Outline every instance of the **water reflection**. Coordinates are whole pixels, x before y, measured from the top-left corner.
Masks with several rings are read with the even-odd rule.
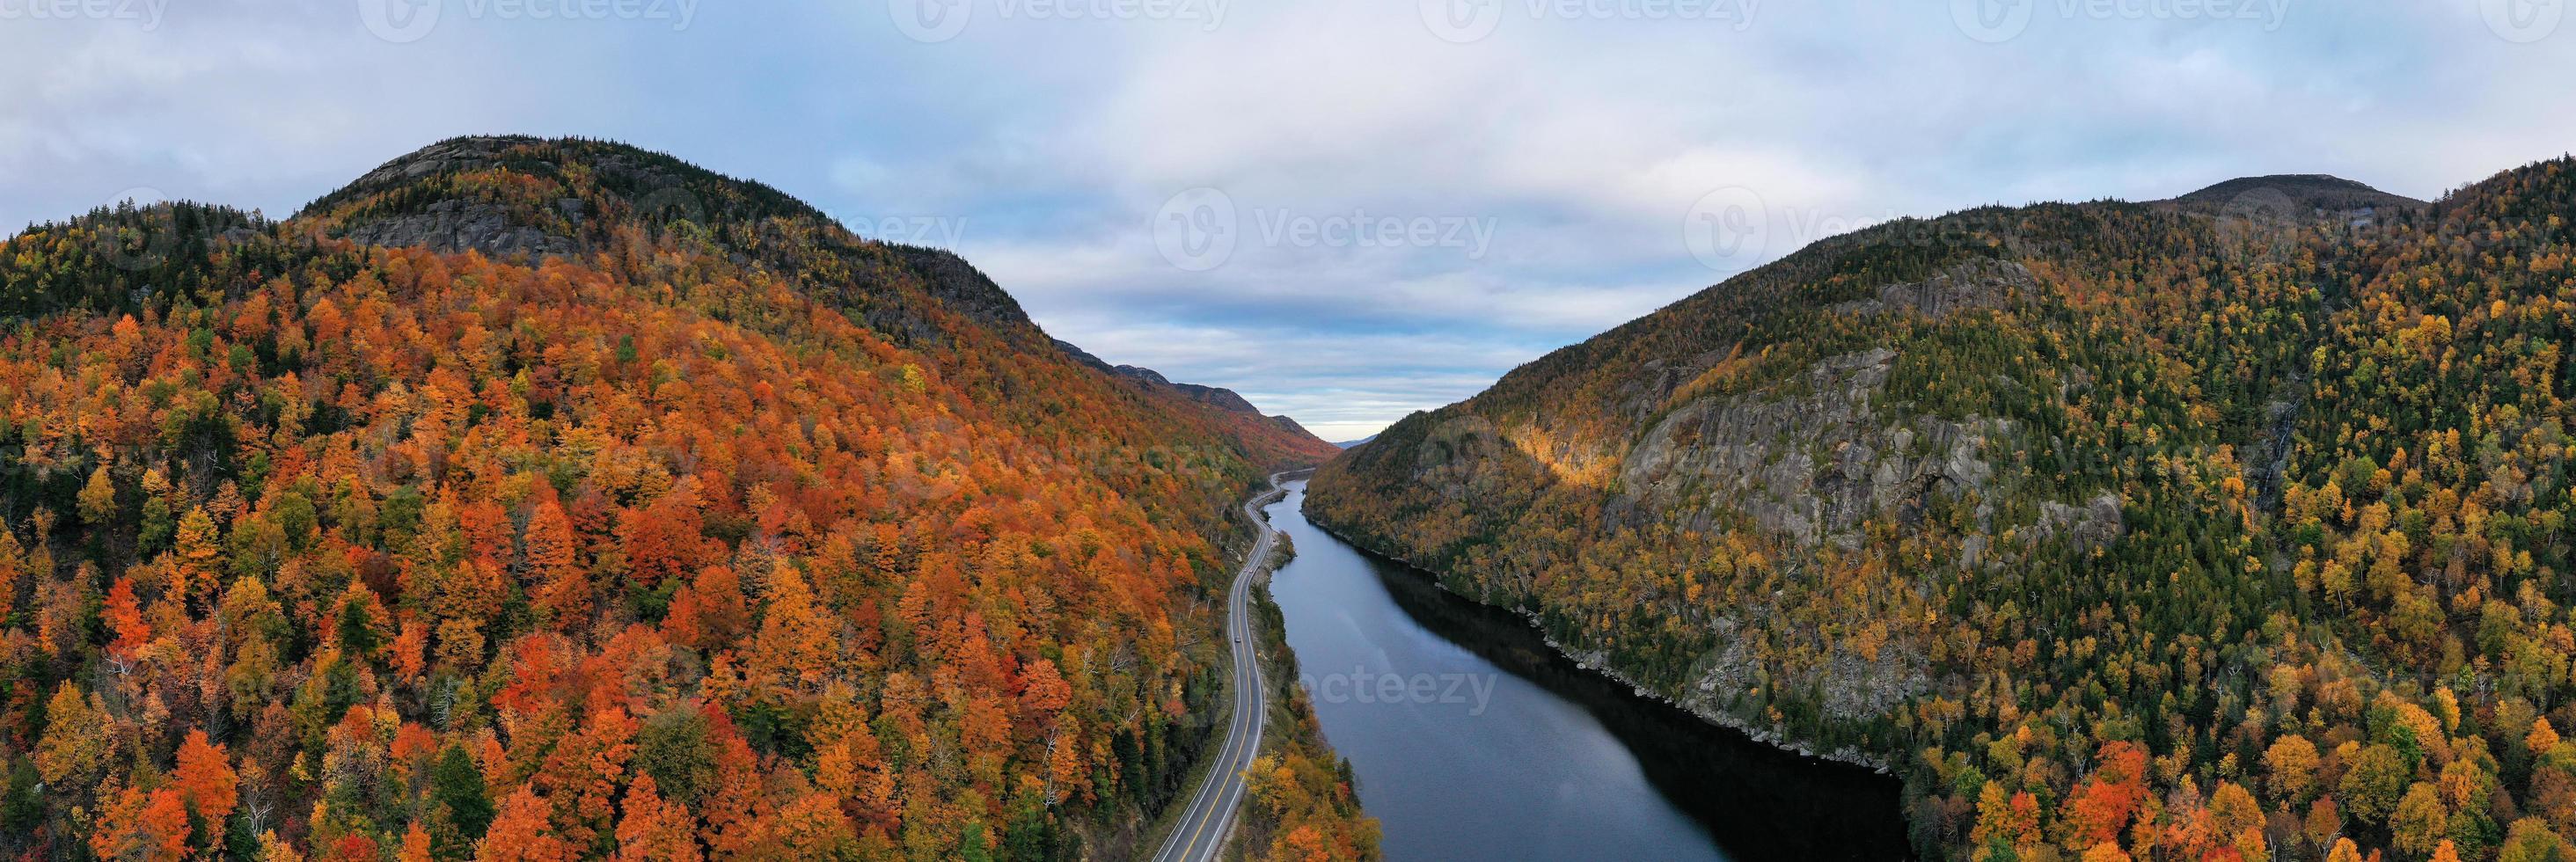
[[[1296,544],[1297,557],[1272,586],[1328,738],[1352,763],[1364,805],[1382,821],[1389,859],[1898,859],[1906,856],[1895,781],[1868,771],[1793,755],[1644,697],[1557,654],[1518,616],[1446,593],[1421,573],[1342,544],[1302,519],[1303,483],[1268,513]]]

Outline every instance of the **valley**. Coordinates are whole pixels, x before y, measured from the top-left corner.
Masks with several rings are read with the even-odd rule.
[[[593,2],[0,0],[0,546],[0,862],[2576,862],[2576,93],[2576,22],[2559,0],[2309,3],[1752,0],[894,0],[854,3]]]
[[[1983,208],[1837,236],[1515,370],[1482,395],[1337,445],[1231,391],[1104,360],[1041,331],[1005,290],[953,253],[861,240],[780,191],[608,141],[486,136],[449,140],[388,163],[284,221],[200,203],[106,208],[9,239],[0,284],[16,333],[0,345],[1,436],[19,468],[0,478],[0,624],[10,735],[6,848],[30,855],[287,857],[297,847],[436,858],[723,857],[1179,858],[2109,858],[2113,855],[2528,858],[2576,852],[2576,750],[2567,661],[2567,340],[2576,323],[2565,222],[2576,196],[2564,159],[2513,170],[2426,203],[2323,176],[2250,177],[2170,200]],[[1279,566],[1274,534],[1311,554]]]

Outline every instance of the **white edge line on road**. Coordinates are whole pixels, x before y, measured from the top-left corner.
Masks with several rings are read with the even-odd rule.
[[[1260,510],[1287,491],[1280,478],[1293,470],[1270,475],[1271,488],[1244,503],[1243,510],[1259,531],[1255,544],[1229,590],[1227,636],[1240,637],[1229,651],[1238,685],[1236,714],[1229,722],[1228,737],[1206,776],[1154,859],[1211,860],[1222,846],[1236,809],[1247,789],[1242,775],[1257,754],[1266,719],[1266,692],[1256,648],[1252,643],[1248,615],[1248,589],[1253,572],[1266,560],[1277,534]],[[1204,852],[1199,852],[1198,835],[1205,830],[1214,836]],[[1250,704],[1240,702],[1247,694],[1255,701]]]

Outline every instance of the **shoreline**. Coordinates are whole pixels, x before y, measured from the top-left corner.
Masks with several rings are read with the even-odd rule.
[[[1695,707],[1638,684],[1635,680],[1611,666],[1596,653],[1580,653],[1566,647],[1546,631],[1533,610],[1490,603],[1453,590],[1431,570],[1402,555],[1386,553],[1349,536],[1341,530],[1310,517],[1306,521],[1325,534],[1365,554],[1399,564],[1424,578],[1443,592],[1479,606],[1506,611],[1524,620],[1547,646],[1580,668],[1624,685],[1640,697],[1656,701],[1767,746],[1820,762],[1861,769],[1892,778],[1900,777],[1885,761],[1848,747],[1828,752],[1816,752],[1808,742],[1786,739],[1777,729],[1760,727],[1731,713]]]

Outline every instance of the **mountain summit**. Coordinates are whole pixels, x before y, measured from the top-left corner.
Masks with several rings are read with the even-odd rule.
[[[849,232],[818,209],[767,185],[709,171],[670,156],[610,141],[473,135],[442,141],[395,159],[308,205],[289,224],[303,230],[368,245],[410,247],[534,260],[601,253],[622,241],[697,244],[773,271],[864,316],[872,324],[903,339],[941,340],[944,333],[932,308],[958,314],[1024,343],[1050,343],[1007,292],[971,264],[949,251],[868,240]],[[1146,383],[1150,394],[1202,405],[1271,464],[1317,463],[1338,451],[1286,417],[1265,417],[1231,390],[1158,380]],[[1076,350],[1070,355],[1121,379],[1144,379]]]
[[[642,241],[699,241],[807,282],[810,289],[839,292],[844,301],[865,302],[872,293],[846,289],[908,276],[949,308],[984,322],[1016,327],[1029,325],[1016,300],[952,252],[861,239],[819,210],[763,183],[724,176],[663,154],[609,141],[480,135],[449,139],[397,158],[306,206],[292,222],[320,234],[370,245],[423,247],[442,252],[474,251],[503,259],[523,254],[539,258],[597,253],[625,234]]]
[[[477,251],[498,256],[520,253],[567,254],[600,247],[619,226],[659,231],[685,221],[711,228],[753,227],[773,218],[824,221],[823,213],[767,185],[717,174],[665,155],[618,143],[580,139],[549,140],[520,136],[472,136],[444,140],[393,160],[308,205],[297,218],[322,222],[330,234],[373,245],[422,246],[445,252]]]
[[[1055,345],[1076,360],[1090,367],[1124,378],[1149,391],[1165,392],[1230,413],[1247,415],[1264,419],[1294,436],[1313,436],[1304,427],[1287,415],[1263,416],[1255,405],[1232,389],[1172,381],[1156,370],[1133,365],[1113,365],[1069,342],[1055,340]]]
[[[2259,208],[2278,202],[2287,202],[2316,211],[2339,212],[2385,208],[2422,208],[2426,202],[2382,191],[2359,182],[2323,174],[2288,174],[2237,178],[2208,186],[2175,198],[2176,202],[2218,207]]]

